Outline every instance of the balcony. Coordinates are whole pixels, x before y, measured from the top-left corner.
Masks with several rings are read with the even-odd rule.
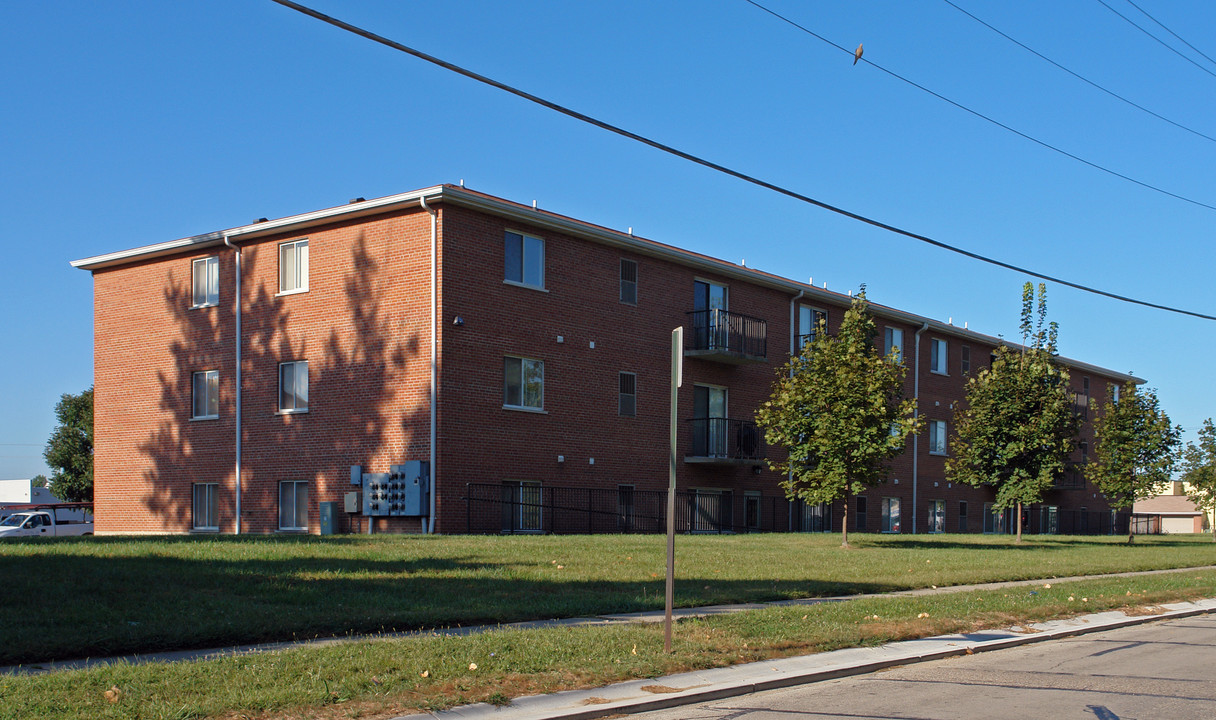
[[[1073,399],[1074,413],[1083,420],[1087,420],[1090,402],[1090,396],[1086,393],[1073,392]]]
[[[686,335],[684,357],[693,357],[735,365],[767,361],[767,341],[766,320],[718,309],[687,312],[691,331]]]
[[[685,463],[714,464],[739,464],[756,465],[763,461],[765,450],[762,434],[754,422],[739,419],[721,418],[696,418],[688,420],[691,430],[691,449],[684,459]]]

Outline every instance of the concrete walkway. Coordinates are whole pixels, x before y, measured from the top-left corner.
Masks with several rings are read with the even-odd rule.
[[[281,651],[299,648],[325,646],[354,642],[438,634],[449,635],[467,635],[500,628],[534,628],[624,624],[634,622],[664,622],[664,611],[658,610],[633,613],[613,614],[589,617],[530,621],[497,625],[487,625],[380,634],[331,637],[210,649],[174,651],[7,666],[0,666],[0,674],[31,674],[97,667],[121,662],[131,664],[209,660],[240,655]],[[1209,566],[1081,576],[1076,576],[927,588],[881,593],[814,598],[676,609],[672,614],[676,620],[739,612],[776,606],[809,605],[877,597],[918,596],[1028,586],[1049,582],[1058,583],[1116,577],[1130,577],[1216,569],[1216,565]],[[499,714],[497,718],[509,717]]]
[[[482,703],[440,712],[399,717],[393,720],[584,720],[669,708],[877,671],[885,668],[1010,647],[1144,623],[1216,612],[1216,599],[1158,605],[1156,614],[1129,616],[1121,612],[1107,612],[1013,628],[918,639],[869,648],[855,648],[620,683],[600,688],[517,698],[508,706],[498,707]]]

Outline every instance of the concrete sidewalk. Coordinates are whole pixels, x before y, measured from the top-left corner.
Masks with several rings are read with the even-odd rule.
[[[481,703],[440,712],[405,716],[393,720],[581,720],[674,707],[871,672],[895,666],[1005,648],[1144,623],[1216,612],[1216,599],[1158,605],[1153,614],[1130,616],[1122,612],[1106,612],[1006,629],[917,639],[870,648],[856,648],[620,683],[600,688],[517,698],[504,708]],[[1070,579],[1052,579],[1055,584]]]
[[[26,664],[0,667],[0,674],[31,674],[88,668],[118,663],[138,664],[208,660],[234,656],[354,642],[431,635],[468,635],[499,628],[534,628],[624,624],[632,622],[664,622],[664,611],[657,610],[633,613],[611,614],[591,617],[538,620],[506,624],[430,629],[397,633],[327,637],[209,649],[185,650]],[[1049,582],[1058,583],[1116,577],[1130,577],[1216,569],[1215,565],[1207,566],[1081,576],[1043,578],[1039,579],[927,588],[880,593],[813,598],[675,609],[672,614],[675,620],[702,617],[759,609],[772,606],[809,605],[877,597],[918,596],[1028,586]]]

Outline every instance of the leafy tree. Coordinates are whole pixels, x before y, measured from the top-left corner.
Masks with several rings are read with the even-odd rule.
[[[813,341],[804,346],[803,351],[780,368],[769,399],[757,411],[757,422],[765,431],[767,441],[788,450],[787,461],[769,461],[770,468],[789,475],[782,484],[788,497],[815,504],[845,499],[841,546],[848,547],[848,498],[889,477],[888,461],[903,450],[905,438],[920,426],[915,416],[915,401],[901,399],[905,367],[894,357],[884,358],[874,345],[875,325],[869,313],[863,285],[846,312],[838,333],[831,337],[821,321]]]
[[[1079,419],[1074,411],[1067,370],[1055,361],[1058,325],[1046,322],[1046,287],[1040,283],[1036,310],[1034,286],[1029,282],[1024,285],[1021,329],[1022,346],[1016,350],[1003,344],[996,349],[993,364],[974,375],[967,381],[965,407],[954,414],[954,432],[945,469],[949,480],[975,486],[992,485],[995,490],[995,509],[1016,507],[1017,542],[1021,542],[1023,505],[1039,501],[1063,470],[1079,429]]]
[[[1095,421],[1095,459],[1086,466],[1085,475],[1108,499],[1115,510],[1128,509],[1137,501],[1158,495],[1169,482],[1181,451],[1181,426],[1171,426],[1169,417],[1160,407],[1159,400],[1152,389],[1139,392],[1135,384],[1127,383],[1117,403],[1111,397],[1103,404],[1101,413]],[[1129,523],[1128,543],[1134,543],[1134,524]]]
[[[52,472],[50,480],[52,492],[61,499],[72,502],[91,502],[93,497],[93,388],[76,395],[64,394],[56,406],[55,411],[59,423],[46,445],[44,457]]]
[[[31,479],[31,485],[34,487],[48,487],[49,482],[45,475],[40,474]]]
[[[1198,434],[1198,444],[1188,443],[1183,456],[1183,479],[1188,485],[1187,495],[1203,513],[1212,513],[1216,508],[1216,429],[1210,417],[1204,423]],[[1213,540],[1216,543],[1216,522],[1212,522]]]

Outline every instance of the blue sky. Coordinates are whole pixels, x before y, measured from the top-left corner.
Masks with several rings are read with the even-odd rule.
[[[867,284],[871,300],[992,334],[1016,335],[1023,277],[875,229],[657,152],[343,32],[265,0],[118,3],[58,2],[0,4],[0,229],[6,261],[0,269],[0,479],[46,473],[41,457],[58,397],[92,383],[92,281],[69,264],[74,259],[437,184],[462,180],[472,188],[653,239],[843,291]],[[314,0],[317,9],[583,112],[837,206],[1002,260],[1137,298],[1216,315],[1212,210],[1150,191],[1061,156],[944,103],[864,62],[871,61],[1014,128],[1128,177],[1216,206],[1216,144],[1113,100],[1025,52],[941,1],[763,2],[846,49],[865,43],[862,63],[741,0],[689,2],[423,2]],[[1205,71],[1171,53],[1094,0],[955,3],[1070,69],[1181,124],[1216,137],[1216,66],[1187,50]],[[1146,378],[1189,440],[1203,419],[1216,414],[1216,323],[1118,303],[1052,284],[1049,315],[1060,323],[1062,354]],[[1137,0],[1137,4],[1207,54],[1216,57],[1216,4],[1191,0]],[[1168,36],[1124,0],[1105,1],[1164,38]]]

